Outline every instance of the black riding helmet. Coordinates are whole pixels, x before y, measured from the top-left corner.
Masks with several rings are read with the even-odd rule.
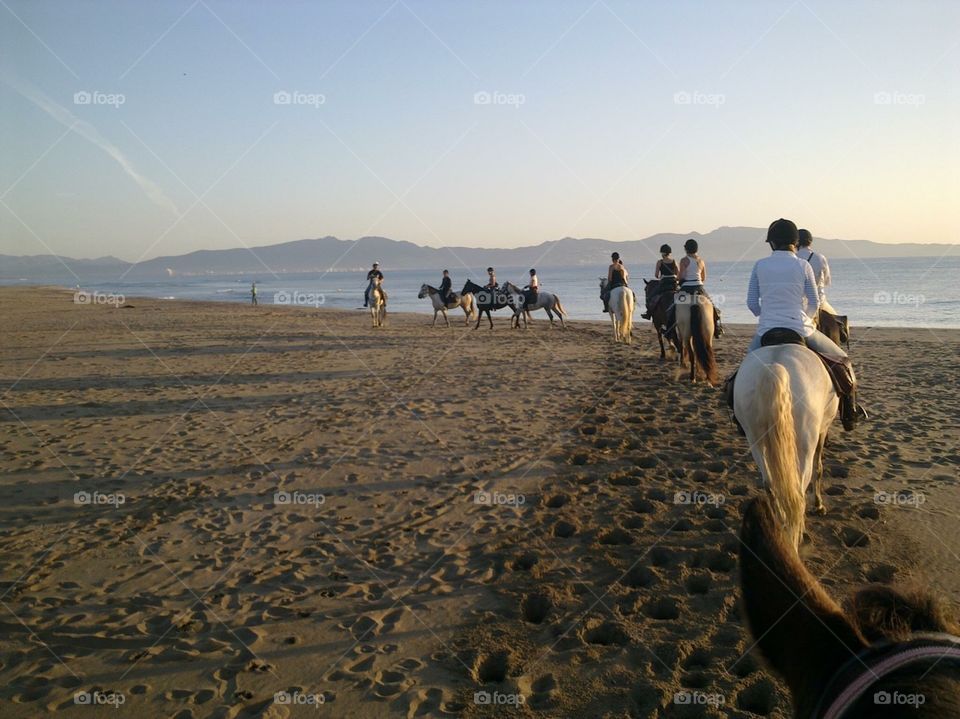
[[[693,253],[697,253],[699,248],[697,241],[691,238],[686,241],[684,245],[684,250],[689,254]]]
[[[663,254],[671,254],[672,252],[672,248],[667,244],[663,244],[660,248],[660,253]]]

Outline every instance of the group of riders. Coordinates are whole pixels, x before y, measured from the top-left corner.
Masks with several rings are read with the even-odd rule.
[[[812,249],[813,237],[807,229],[798,229],[794,222],[780,218],[769,226],[766,239],[771,248],[771,255],[756,262],[752,270],[748,287],[747,306],[758,319],[757,331],[747,349],[748,353],[768,344],[779,342],[793,342],[806,345],[822,359],[840,399],[840,415],[845,430],[853,429],[858,419],[868,415],[857,402],[856,379],[849,356],[839,345],[818,328],[818,322],[830,317],[846,330],[845,321],[841,320],[826,299],[826,289],[831,283],[829,263],[824,255]],[[700,255],[697,241],[691,238],[684,243],[685,256],[678,263],[672,256],[672,248],[666,243],[659,248],[661,256],[655,267],[655,281],[647,284],[645,319],[652,319],[661,303],[668,303],[664,333],[675,332],[675,299],[678,293],[709,296],[706,291],[707,267]],[[613,252],[601,298],[604,312],[609,312],[610,289],[629,286],[629,273],[618,252]],[[531,269],[529,283],[523,288],[525,304],[529,306],[536,303],[540,282],[535,269]],[[369,291],[383,281],[383,275],[377,262],[368,273],[364,307],[369,303]],[[443,303],[451,302],[451,278],[445,269],[439,290]],[[499,290],[494,268],[487,267],[488,281],[484,289],[494,294]],[[735,373],[725,381],[724,392],[731,409]],[[714,337],[723,335],[720,311],[714,308]]]
[[[536,304],[539,294],[540,282],[536,270],[532,268],[529,272],[529,283],[523,287],[524,302],[526,307],[531,307]],[[364,295],[364,307],[369,306],[369,293],[374,286],[379,286],[386,300],[386,294],[381,285],[384,276],[380,269],[379,262],[374,262],[366,278],[368,283]],[[452,282],[449,271],[445,269],[442,273],[441,285],[437,288],[442,304],[447,305],[456,301],[456,295],[452,291]],[[488,281],[484,288],[494,295],[498,293],[500,288],[496,278],[494,267],[487,267]]]

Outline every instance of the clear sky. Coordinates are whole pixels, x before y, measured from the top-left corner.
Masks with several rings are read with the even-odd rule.
[[[308,237],[381,235],[427,245],[519,246],[567,236],[630,240],[661,232],[708,231],[720,225],[763,226],[779,216],[791,217],[820,237],[921,242],[960,242],[960,3],[953,0],[663,2],[490,0],[293,2],[0,0],[0,254],[114,255],[129,260],[207,249],[269,244]]]

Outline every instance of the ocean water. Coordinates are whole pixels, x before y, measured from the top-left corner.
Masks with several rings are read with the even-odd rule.
[[[852,326],[960,327],[960,257],[941,258],[831,259],[833,283],[826,294],[837,311],[849,315]],[[362,306],[365,272],[289,273],[274,277],[265,271],[255,275],[177,277],[155,282],[125,282],[103,277],[82,278],[81,288],[90,292],[123,294],[126,298],[143,297],[249,303],[251,282],[256,280],[260,304],[302,304],[306,310],[316,306],[352,310]],[[599,298],[599,277],[605,274],[606,264],[591,266],[538,268],[542,289],[558,294],[571,319],[605,320]],[[745,306],[747,284],[753,261],[708,263],[707,289],[723,311],[725,322],[750,324],[756,321]],[[432,313],[429,300],[416,298],[422,283],[440,285],[441,269],[391,271],[388,266],[384,271],[390,311]],[[484,268],[462,269],[450,266],[454,290],[458,292],[467,278],[482,284],[486,278]],[[523,285],[529,268],[497,268],[498,280]],[[628,263],[634,288],[641,292],[641,277],[652,277],[653,263],[649,266]],[[18,282],[7,281],[3,284],[52,284],[49,278],[34,280],[24,278]],[[71,287],[77,284],[73,277],[63,277],[58,283]],[[458,309],[450,317],[463,316]]]

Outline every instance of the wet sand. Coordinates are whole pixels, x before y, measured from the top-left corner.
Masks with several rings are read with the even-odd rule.
[[[550,717],[789,716],[785,688],[761,669],[738,615],[736,553],[741,504],[755,492],[756,467],[713,387],[690,386],[675,363],[660,363],[651,325],[638,319],[633,347],[613,346],[608,323],[574,322],[568,330],[550,329],[544,315],[527,331],[512,331],[501,312],[494,330],[464,328],[460,311],[451,314],[452,328],[431,328],[429,315],[388,315],[386,328],[373,330],[367,313],[132,299],[128,308],[79,305],[63,290],[0,288],[0,424],[0,564],[0,714],[6,718],[44,715],[170,717],[323,716],[546,716]],[[922,584],[960,606],[957,359],[960,331],[855,328],[852,350],[872,420],[850,434],[835,423],[825,455],[827,516],[808,516],[804,560],[838,596],[867,581]],[[739,362],[752,330],[735,326],[716,345],[723,374]],[[75,704],[77,696],[123,703],[118,710]]]

